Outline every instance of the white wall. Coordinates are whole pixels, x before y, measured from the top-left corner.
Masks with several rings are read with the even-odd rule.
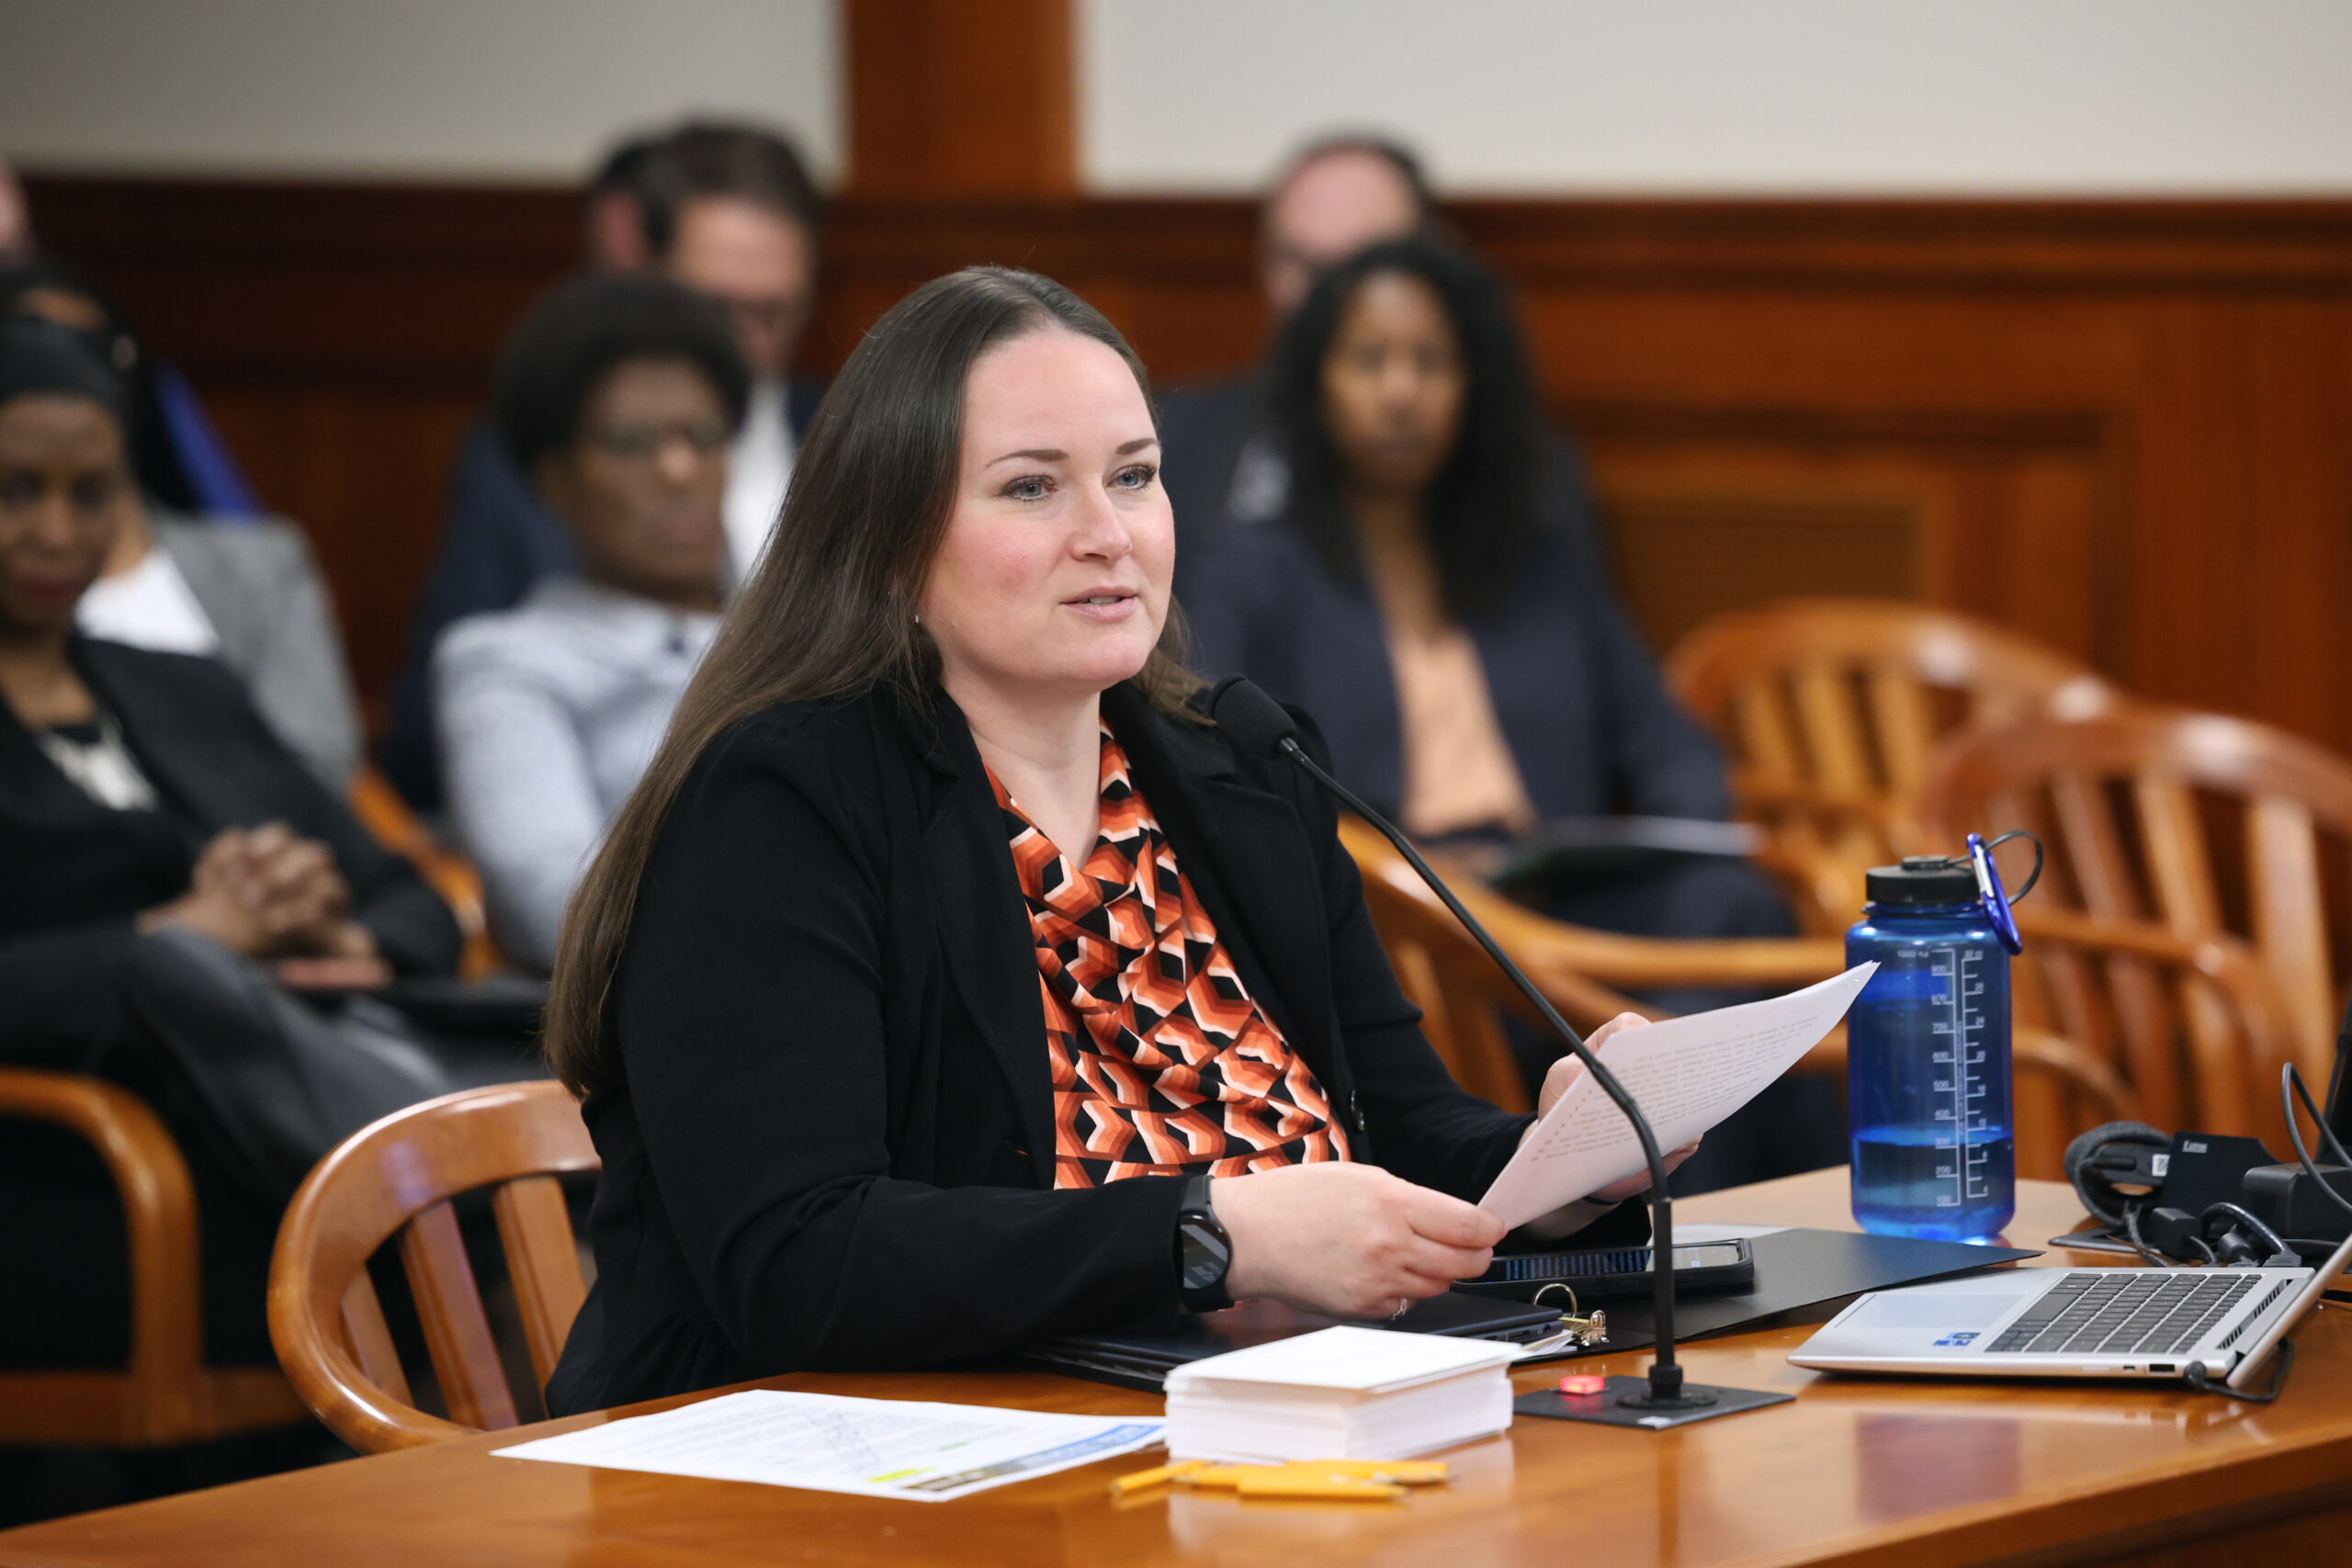
[[[1250,189],[1302,138],[1334,125],[1387,127],[1419,144],[1452,189],[1777,192],[2235,193],[2352,191],[2352,0],[1072,0],[1079,9],[1082,175],[1100,190]],[[32,166],[138,171],[571,180],[619,132],[697,110],[743,112],[786,124],[828,175],[844,161],[837,0],[0,0],[0,156]]]
[[[1080,0],[1082,172],[1091,186],[1112,190],[1251,188],[1299,141],[1333,126],[1388,128],[1420,146],[1442,184],[1453,189],[1693,192],[2307,193],[2352,191],[2352,5],[2343,0]]]
[[[573,181],[616,135],[700,110],[746,114],[787,127],[822,175],[837,174],[842,160],[840,36],[832,0],[0,0],[0,157],[26,166],[105,170]]]

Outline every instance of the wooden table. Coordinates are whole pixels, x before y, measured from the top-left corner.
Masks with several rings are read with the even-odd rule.
[[[1812,1327],[1795,1323],[1689,1346],[1685,1359],[1694,1381],[1792,1391],[1797,1403],[1659,1434],[1521,1417],[1508,1435],[1452,1451],[1457,1482],[1396,1505],[1257,1503],[1175,1492],[1113,1504],[1105,1482],[1140,1461],[1128,1457],[937,1506],[495,1459],[489,1450],[611,1418],[594,1415],[176,1496],[0,1533],[0,1564],[562,1563],[707,1565],[810,1562],[907,1564],[1278,1564],[1437,1563],[1451,1568],[1580,1564],[2083,1562],[2341,1562],[2352,1557],[2352,1321],[2330,1307],[2298,1330],[2301,1353],[2284,1400],[2268,1409],[2156,1386],[1905,1382],[1813,1375],[1783,1360]],[[1158,1413],[1157,1398],[1042,1373],[788,1376],[758,1386],[1084,1412]],[[1678,1210],[1692,1219],[1849,1228],[1843,1171],[1830,1171],[1690,1200]],[[2013,1237],[2030,1247],[2077,1225],[2080,1210],[2064,1186],[2023,1182]],[[1603,1359],[1597,1370],[1634,1373],[1649,1358],[1638,1351]],[[2101,1254],[2052,1254],[2042,1263],[2111,1263]],[[1557,1365],[1519,1375],[1526,1390],[1557,1378]],[[610,1414],[641,1414],[687,1401],[665,1401]]]

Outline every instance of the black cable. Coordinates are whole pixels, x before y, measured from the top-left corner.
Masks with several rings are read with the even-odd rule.
[[[2279,1364],[2267,1391],[2260,1393],[2240,1391],[2211,1382],[2203,1361],[2192,1361],[2186,1370],[2183,1377],[2191,1389],[2201,1393],[2211,1394],[2256,1404],[2269,1404],[2276,1401],[2282,1390],[2294,1359],[2294,1346],[2292,1340],[2282,1340],[2278,1348]]]
[[[2199,1214],[2198,1237],[2211,1261],[2213,1256],[2211,1247],[2201,1239],[2211,1228],[2211,1223],[2216,1214],[2225,1215],[2250,1230],[2271,1248],[2271,1257],[2261,1267],[2300,1267],[2301,1257],[2269,1224],[2238,1203],[2231,1201],[2220,1201],[2210,1205]]]
[[[2028,896],[2037,883],[2045,864],[2043,845],[2038,836],[2028,830],[2018,829],[2004,833],[1991,840],[1984,847],[1987,856],[2004,843],[2021,837],[2030,840],[2033,844],[2036,857],[2033,869],[2026,880],[2014,893],[2007,896],[2011,904]]]
[[[2298,1096],[2307,1112],[2311,1114],[2321,1134],[2323,1152],[2330,1154],[2341,1166],[2352,1167],[2352,1159],[2316,1107],[2296,1065],[2290,1061],[2282,1066],[2281,1087],[2282,1109],[2290,1142],[2303,1170],[2334,1204],[2352,1215],[2352,1201],[2335,1190],[2322,1175],[2304,1141],[2293,1107]]]
[[[2141,1204],[2126,1203],[2122,1208],[2124,1239],[2146,1262],[2156,1267],[2169,1269],[2184,1266],[2147,1245],[2140,1233],[2139,1220]],[[2212,1262],[2213,1257],[2210,1248],[2205,1247],[2200,1238],[2192,1237],[2205,1252],[2207,1262]]]

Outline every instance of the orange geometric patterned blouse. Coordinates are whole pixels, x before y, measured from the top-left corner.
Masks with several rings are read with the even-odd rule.
[[[1105,725],[1101,740],[1101,830],[1080,876],[989,774],[1006,826],[1035,942],[1055,1103],[1057,1188],[1083,1188],[1145,1174],[1235,1176],[1287,1165],[1350,1157],[1344,1132],[1332,1116],[1322,1086],[1250,998],[1145,800],[1129,781],[1125,754]]]

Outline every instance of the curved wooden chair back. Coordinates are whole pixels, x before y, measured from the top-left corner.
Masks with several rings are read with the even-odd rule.
[[[2019,1171],[2064,1179],[2059,1156],[2073,1134],[2120,1118],[2245,1136],[2267,1137],[2278,1129],[2278,1066],[2294,1055],[2295,1043],[2262,965],[2249,948],[2226,936],[2185,936],[2145,924],[2104,920],[2054,906],[2036,909],[2030,903],[2017,911],[2026,950],[2011,965],[2016,1035],[2052,1033],[2080,1056],[2075,1081],[2017,1082]]]
[[[2112,929],[2151,928],[2182,939],[2243,942],[2260,964],[2285,1032],[2283,1043],[2260,1046],[2272,1083],[2286,1051],[2316,1086],[2331,1070],[2338,1007],[2337,949],[2352,937],[2328,912],[2329,862],[2340,879],[2352,864],[2352,763],[2312,744],[2256,723],[2218,716],[2137,705],[2078,721],[2040,716],[1954,739],[1939,754],[1921,802],[1922,825],[1944,839],[1973,829],[2030,828],[2043,838],[2051,867],[2022,911],[2073,908]],[[2276,1129],[2275,1111],[2245,1124],[2218,1121],[2235,1094],[2201,1077],[2171,1082],[2133,1075],[2155,1124],[2228,1132]],[[2154,1074],[2166,1047],[2162,987],[2128,961],[2109,982],[2118,1030]],[[2193,996],[2186,1005],[2199,1060],[2214,1060],[2227,1024]]]
[[[518,1417],[450,1199],[488,1187],[534,1372],[544,1387],[586,1292],[558,1173],[595,1172],[601,1165],[571,1095],[556,1082],[493,1086],[445,1096],[385,1117],[338,1145],[304,1180],[281,1226],[272,1263],[269,1308],[272,1339],[293,1386],[324,1423],[363,1453],[421,1446],[473,1431],[514,1427]],[[378,1249],[396,1235],[434,1371],[452,1420],[416,1409],[367,1266]]]
[[[1794,987],[1841,971],[1842,945],[1835,939],[1673,941],[1628,937],[1555,921],[1480,886],[1474,876],[1439,866],[1456,894],[1573,1027],[1587,1032],[1623,1010],[1664,1016],[1627,997],[1625,991],[1676,987]],[[1362,874],[1368,907],[1407,998],[1425,1012],[1423,1030],[1461,1086],[1510,1111],[1532,1108],[1500,1021],[1505,1013],[1534,1022],[1534,1011],[1397,852],[1374,829],[1353,817],[1342,816],[1340,834]]]
[[[1936,740],[1953,730],[2057,705],[2069,712],[2091,711],[2106,703],[2110,690],[2086,665],[2054,649],[1969,615],[1905,601],[1808,597],[1716,615],[1686,635],[1667,661],[1667,678],[1680,700],[1726,747],[1741,811],[1793,848],[1822,851],[1856,870],[1843,919],[1860,907],[1860,871],[1914,848],[1916,803]]]
[[[48,1122],[69,1129],[99,1152],[121,1201],[130,1256],[130,1338],[127,1366],[117,1370],[0,1370],[0,1445],[171,1447],[304,1421],[302,1404],[276,1368],[209,1368],[202,1359],[203,1319],[198,1221],[189,1172],[176,1143],[144,1101],[119,1088],[81,1075],[0,1067],[0,1118]]]
[[[1447,877],[1464,902],[1571,1024],[1587,1033],[1621,1011],[1666,1016],[1628,998],[1623,990],[1690,986],[1739,989],[1792,989],[1842,972],[1845,950],[1838,939],[1680,941],[1632,938],[1555,922],[1485,889],[1466,875]],[[1500,1021],[1505,1013],[1533,1021],[1532,1010],[1444,906],[1378,832],[1352,817],[1340,818],[1340,836],[1363,878],[1367,904],[1405,995],[1424,1012],[1423,1031],[1460,1086],[1513,1111],[1532,1109]],[[2084,1126],[2136,1116],[2139,1103],[2126,1081],[2104,1061],[2048,1027],[2030,1022],[2014,1032],[2013,1049],[2020,1088],[2019,1173],[2061,1179],[2063,1148],[2086,1108],[2093,1116]],[[1797,1071],[1842,1077],[1846,1066],[1842,1025],[1800,1063]]]
[[[346,804],[381,846],[409,861],[455,914],[465,940],[460,960],[460,977],[474,979],[501,968],[503,962],[487,929],[484,888],[479,871],[468,859],[448,847],[421,822],[388,780],[372,767],[363,764],[354,775]]]

